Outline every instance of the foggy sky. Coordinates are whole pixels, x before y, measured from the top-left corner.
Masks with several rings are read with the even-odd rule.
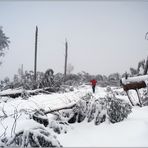
[[[97,1],[69,1],[71,2],[63,1],[42,1],[44,2],[38,1],[32,2],[26,1],[22,2],[16,1],[0,1],[0,26],[3,26],[3,30],[10,39],[11,43],[9,49],[6,53],[6,56],[2,59],[4,63],[0,67],[0,78],[2,79],[7,76],[12,77],[17,72],[22,63],[25,70],[33,70],[34,62],[34,52],[35,28],[37,24],[39,30],[38,35],[38,56],[37,71],[44,71],[49,68],[51,68],[56,72],[64,72],[64,62],[65,38],[67,39],[69,48],[68,55],[68,62],[74,66],[74,73],[85,71],[91,74],[103,74],[107,75],[116,72],[122,73],[129,70],[130,67],[137,68],[138,61],[147,57],[148,53],[148,40],[145,40],[145,33],[148,32],[148,2],[144,1],[125,1],[113,1],[109,2]]]

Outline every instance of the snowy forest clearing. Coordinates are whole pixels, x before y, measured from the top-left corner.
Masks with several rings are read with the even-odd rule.
[[[61,130],[60,134],[50,129],[51,128],[57,126],[57,121],[56,123],[54,114],[48,114],[49,126],[45,127],[32,119],[30,119],[30,114],[36,110],[43,109],[46,111],[48,111],[68,106],[76,103],[84,96],[89,93],[91,94],[91,86],[87,85],[83,85],[71,92],[61,93],[54,93],[46,95],[40,94],[41,95],[32,96],[25,100],[20,97],[14,99],[5,97],[2,97],[0,101],[0,116],[5,118],[1,118],[0,131],[0,135],[2,138],[5,134],[9,137],[13,137],[14,134],[26,130],[31,131],[30,129],[38,127],[45,129],[51,133],[56,136],[59,142],[53,142],[56,138],[51,137],[52,141],[56,146],[60,147],[61,145],[65,147],[87,147],[94,146],[92,147],[105,146],[148,146],[147,137],[148,139],[148,120],[147,116],[148,112],[148,107],[146,106],[141,108],[139,107],[133,107],[132,111],[129,115],[124,121],[112,124],[107,119],[102,123],[98,125],[94,125],[94,120],[88,123],[86,117],[82,123],[76,123],[64,126],[61,129],[61,125],[59,126]],[[108,94],[107,87],[100,87],[96,86],[96,93],[91,95],[94,98],[101,98],[112,95],[112,93],[116,96],[116,98],[122,99],[126,102],[130,103],[122,88],[111,87],[113,92]],[[135,103],[136,105],[136,95],[134,91],[129,92],[133,95]]]
[[[10,4],[7,2],[0,5],[1,16],[0,35],[0,133],[0,147],[24,147],[28,148],[33,147],[148,147],[148,57],[147,53],[148,45],[146,40],[148,40],[148,33],[147,29],[148,23],[148,5],[141,3],[121,2],[112,3],[100,2],[85,3],[69,2],[60,3],[40,2],[27,2]]]

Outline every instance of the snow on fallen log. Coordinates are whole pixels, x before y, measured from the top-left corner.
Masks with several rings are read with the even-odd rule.
[[[132,89],[136,91],[138,98],[139,102],[139,106],[142,107],[142,103],[141,98],[139,91],[139,89],[148,87],[148,75],[144,75],[140,76],[132,77],[122,78],[121,80],[121,84],[125,92],[126,92],[129,99],[132,105],[134,106],[134,105],[128,91]]]
[[[45,111],[45,115],[46,114],[58,111],[62,110],[69,109],[73,108],[76,104],[78,102],[73,102],[75,103],[71,103],[65,106],[53,109],[49,110],[50,111]]]
[[[56,112],[67,109],[72,109],[75,105],[76,107],[76,103],[71,103],[68,105],[57,108],[48,110],[48,111],[41,110],[37,110],[32,116],[33,120],[37,121],[38,123],[42,124],[46,127],[49,123],[49,121],[46,115],[50,113]]]
[[[8,90],[4,90],[0,92],[0,95],[4,95],[9,94],[7,95],[11,94],[15,94],[23,92],[22,91],[22,89],[6,89]]]
[[[52,92],[54,92],[58,91],[58,88],[47,87],[42,89],[31,90],[17,89],[19,90],[15,89],[11,89],[5,90],[0,92],[0,96],[2,97],[6,97],[7,96],[13,98],[14,98],[18,97],[22,95],[23,92],[24,94],[24,90],[28,95],[36,95],[40,93],[49,94]]]
[[[122,84],[124,84],[124,85],[129,83],[136,82],[144,81],[147,82],[148,80],[148,75],[142,75],[142,76],[128,77],[127,79],[123,78],[122,79]]]
[[[146,86],[146,85],[145,81],[141,81],[137,82],[133,82],[125,84],[122,84],[123,86],[124,91],[127,91],[131,89],[137,90],[138,89],[145,88]]]

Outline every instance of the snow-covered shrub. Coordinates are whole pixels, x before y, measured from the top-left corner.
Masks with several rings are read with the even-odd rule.
[[[59,134],[62,133],[67,133],[67,128],[69,124],[68,123],[63,117],[61,113],[54,113],[52,114],[54,118],[52,119],[51,117],[50,120],[49,120],[47,115],[46,115],[44,110],[37,110],[32,116],[33,119],[39,123],[44,125],[45,127],[49,127],[51,129],[55,132]]]
[[[33,128],[28,130],[23,130],[15,134],[13,137],[6,140],[7,139],[1,140],[3,141],[3,145],[9,147],[62,147],[58,140],[57,140],[56,136],[53,135],[46,129],[42,127],[35,127],[37,128]]]
[[[74,74],[68,74],[65,79],[65,82],[63,82],[67,85],[74,86],[79,85],[80,81],[80,77],[78,75]]]
[[[27,99],[31,96],[30,95],[26,90],[23,90],[21,94],[21,96],[23,99]]]
[[[42,85],[42,87],[50,87],[54,85],[54,71],[51,69],[47,69],[42,79],[42,83],[41,81]]]
[[[115,80],[119,81],[121,76],[120,75],[119,73],[113,73],[109,75],[108,78],[109,81],[114,80]]]
[[[129,104],[122,100],[114,98],[107,98],[110,99],[109,105],[107,111],[107,113],[109,117],[110,122],[113,123],[119,122],[125,119],[126,117],[127,119],[128,114],[131,113],[131,106]]]
[[[63,93],[66,92],[74,91],[74,87],[73,86],[65,85],[61,85],[59,89],[59,91]]]
[[[9,79],[8,79],[1,81],[0,82],[0,88],[2,89],[6,88],[4,89],[13,88],[20,88],[20,87],[25,89],[26,90],[31,90],[40,88],[51,87],[59,87],[61,84],[57,82],[56,84],[55,82],[54,75],[54,71],[52,69],[48,69],[44,72],[46,73],[40,72],[38,70],[36,77],[36,82],[34,79],[34,72],[32,71],[25,71],[24,73],[20,72],[18,73],[20,74],[15,74],[14,77],[13,81],[10,83]]]
[[[52,129],[54,132],[59,134],[63,133],[67,133],[68,127],[69,124],[65,121],[60,121],[53,120],[49,121],[48,127]]]
[[[88,122],[90,122],[94,120],[95,125],[97,125],[105,121],[106,117],[106,103],[102,102],[102,99],[98,100],[92,100],[88,101],[84,100],[80,100],[74,108],[73,111],[72,116],[68,121],[69,123],[73,123],[77,122],[79,123],[83,121],[85,120],[83,119],[87,119]]]
[[[83,96],[81,98],[82,100],[87,101],[88,101],[93,98],[93,94],[90,92],[87,93]]]
[[[88,93],[82,97],[80,101],[77,102],[77,103],[73,108],[72,112],[68,121],[68,123],[82,122],[85,118],[87,114],[89,109],[88,110],[90,100],[92,97],[92,93]]]
[[[64,81],[64,75],[62,73],[58,73],[54,75],[54,86],[59,87],[61,86]]]
[[[125,96],[127,95],[125,91],[123,89],[121,90],[114,90],[114,94],[116,95]]]
[[[105,121],[106,119],[106,118],[112,123],[119,122],[125,119],[131,111],[131,107],[129,104],[122,100],[115,98],[115,95],[110,93],[110,94],[103,98],[94,98],[92,95],[88,94],[79,101],[77,103],[73,108],[71,115],[69,118],[68,123],[82,122],[85,118],[89,122],[94,121],[95,125],[97,125]]]
[[[68,121],[69,123],[73,123],[77,122],[79,123],[83,121],[83,120],[87,118],[87,121],[90,122],[91,122],[93,119],[96,125],[97,125],[105,121],[106,117],[106,111],[105,111],[107,104],[108,103],[104,102],[104,98],[102,99],[97,99],[93,98],[92,94],[90,93],[87,94],[81,98],[82,99],[78,102],[77,103],[73,109],[73,113],[72,111],[71,116],[69,120]]]
[[[105,120],[107,116],[107,103],[106,98],[99,98],[101,99],[96,99],[90,103],[90,105],[88,109],[88,113],[87,120],[89,122],[91,122],[93,119],[96,126],[97,125],[105,121]]]

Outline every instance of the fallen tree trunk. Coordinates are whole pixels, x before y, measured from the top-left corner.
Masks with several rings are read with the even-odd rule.
[[[33,120],[37,121],[38,123],[42,124],[46,127],[49,123],[47,116],[47,114],[60,111],[60,110],[71,109],[77,104],[75,103],[69,105],[68,106],[62,107],[57,108],[52,110],[52,109],[48,111],[42,111],[40,110],[35,112],[32,116]]]
[[[51,113],[55,112],[66,109],[71,109],[77,104],[75,103],[73,104],[71,104],[67,106],[58,108],[52,110],[46,111],[44,113],[45,115]]]
[[[0,97],[7,97],[16,98],[22,95],[23,92],[24,94],[24,91],[29,95],[36,95],[40,93],[47,94],[51,94],[51,93],[59,91],[59,88],[55,87],[45,87],[47,88],[33,90],[22,90],[24,89],[18,90],[8,90],[0,92]]]

